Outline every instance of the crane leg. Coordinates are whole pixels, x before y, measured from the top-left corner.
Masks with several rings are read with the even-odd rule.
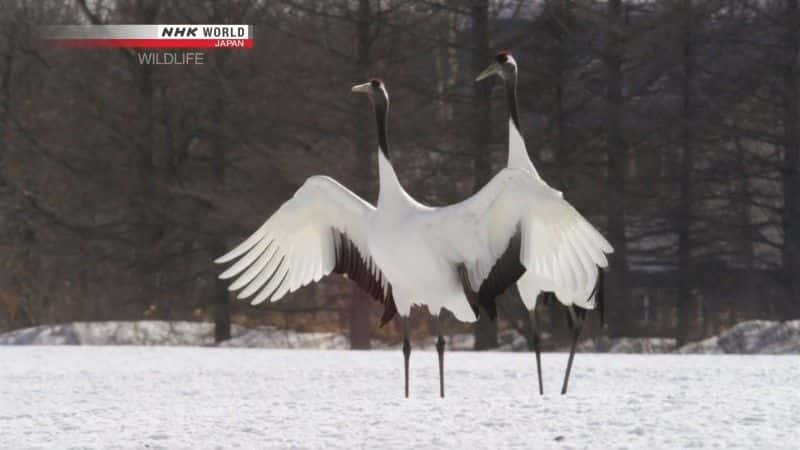
[[[563,395],[567,393],[568,382],[578,339],[582,330],[583,322],[583,318],[577,315],[572,305],[568,306],[569,321],[571,329],[573,333],[573,337],[566,371],[561,393]]]
[[[404,369],[405,391],[405,397],[408,398],[409,396],[409,364],[411,349],[410,342],[408,337],[409,331],[409,319],[407,316],[404,320],[404,334],[403,345],[402,349],[404,357]]]
[[[440,386],[440,394],[441,398],[444,398],[444,380],[443,371],[444,357],[445,341],[442,334],[441,329],[441,325],[439,317],[437,315],[437,328],[438,338],[436,344],[436,348],[438,355],[439,368]]]
[[[538,325],[538,321],[537,316],[535,308],[532,313],[532,320],[533,336],[532,343],[534,348],[536,359],[538,382],[539,389],[540,395],[543,395],[543,385],[541,364],[540,345],[540,341],[541,337]]]

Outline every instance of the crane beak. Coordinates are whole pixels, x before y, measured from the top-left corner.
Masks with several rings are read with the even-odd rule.
[[[499,75],[503,72],[501,67],[498,63],[494,62],[477,76],[475,80],[477,82],[489,77],[493,75]]]
[[[356,85],[351,88],[351,92],[356,93],[362,93],[367,94],[371,92],[371,83],[367,82],[367,83]]]

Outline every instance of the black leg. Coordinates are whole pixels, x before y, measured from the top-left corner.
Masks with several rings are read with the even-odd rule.
[[[404,336],[403,345],[402,349],[404,357],[405,391],[405,397],[408,398],[409,396],[409,363],[411,348],[410,343],[408,338],[409,330],[409,319],[407,316],[404,320]]]
[[[531,312],[532,316],[533,340],[533,345],[535,353],[536,359],[538,382],[540,395],[543,395],[543,385],[541,365],[540,346],[540,335],[536,310]]]
[[[568,305],[569,321],[573,334],[573,339],[564,380],[561,393],[563,396],[567,391],[568,383],[577,343],[579,337],[582,329],[583,321],[582,315],[580,316],[575,314],[574,307]]]
[[[437,316],[437,326],[438,338],[436,344],[436,348],[438,355],[439,366],[440,384],[440,396],[444,399],[444,392],[443,369],[444,357],[445,341],[442,335],[441,328],[440,320]]]

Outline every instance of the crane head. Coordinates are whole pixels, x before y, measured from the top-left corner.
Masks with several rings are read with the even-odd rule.
[[[485,70],[478,75],[475,81],[480,81],[493,75],[499,76],[505,80],[510,78],[516,73],[517,67],[516,63],[510,51],[501,51],[495,55],[494,60]]]
[[[369,96],[371,100],[377,104],[384,103],[388,103],[388,94],[384,82],[378,78],[372,78],[366,83],[360,84],[352,87],[350,92],[365,94]]]

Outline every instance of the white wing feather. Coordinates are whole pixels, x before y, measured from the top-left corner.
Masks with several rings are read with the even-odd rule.
[[[240,258],[219,277],[224,279],[237,277],[228,289],[235,290],[243,289],[237,298],[247,298],[257,293],[252,303],[257,304],[266,300],[277,301],[287,293],[292,292],[331,273],[335,269],[337,237],[332,230],[345,234],[367,260],[372,265],[366,243],[366,230],[369,217],[374,211],[374,207],[331,178],[323,176],[315,176],[308,179],[292,198],[286,202],[251,236],[228,253],[217,259],[216,263],[227,263]]]
[[[437,210],[432,228],[437,230],[435,242],[442,246],[441,251],[453,255],[453,262],[466,265],[471,286],[476,292],[487,278],[498,259],[507,249],[510,241],[518,231],[521,235],[520,260],[526,271],[517,284],[527,305],[532,308],[540,291],[552,291],[569,302],[594,307],[586,299],[594,288],[598,274],[598,267],[605,268],[608,264],[605,254],[614,252],[611,246],[559,193],[525,170],[505,169],[499,173],[479,192],[463,202]]]

